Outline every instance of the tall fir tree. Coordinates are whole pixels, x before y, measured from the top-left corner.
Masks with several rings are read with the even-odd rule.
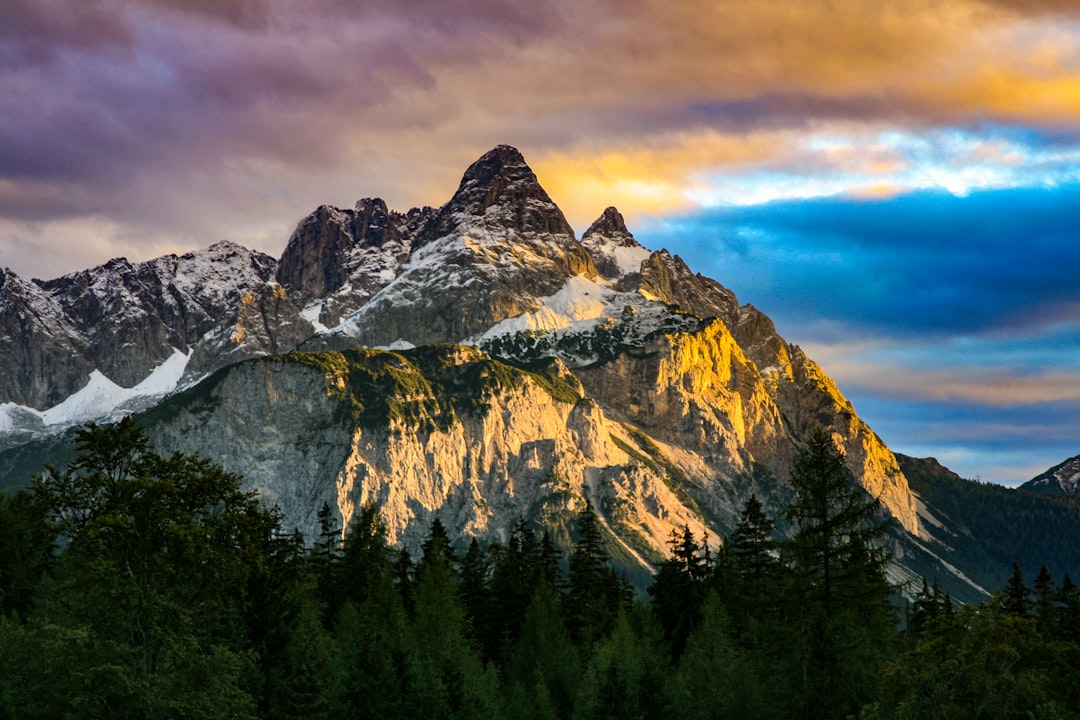
[[[688,525],[680,532],[673,530],[669,543],[671,554],[661,565],[648,590],[652,603],[652,608],[664,631],[672,656],[676,660],[680,657],[688,637],[698,621],[702,604],[708,589],[707,581],[709,570],[707,554],[703,546],[698,544]]]
[[[587,499],[585,506],[579,514],[577,520],[578,540],[570,555],[567,589],[564,599],[568,628],[577,643],[588,643],[606,634],[610,629],[620,609],[627,607],[629,599],[626,588],[612,570],[600,521]]]
[[[893,591],[886,578],[888,554],[883,542],[886,524],[879,504],[855,485],[846,469],[844,455],[827,432],[818,428],[793,463],[790,480],[796,495],[785,511],[796,532],[782,547],[794,568],[787,598],[796,664],[790,671],[801,680],[793,711],[806,719],[844,717],[856,710],[860,702],[875,695],[877,671],[886,658],[895,635],[895,620],[888,600]]]

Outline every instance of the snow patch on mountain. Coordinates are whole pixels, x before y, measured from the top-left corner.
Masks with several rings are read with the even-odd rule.
[[[122,407],[139,400],[150,400],[159,398],[175,390],[186,369],[190,355],[174,348],[173,354],[150,373],[142,382],[131,388],[122,387],[111,380],[98,370],[92,371],[86,385],[60,403],[44,411],[40,411],[10,403],[4,403],[0,408],[0,430],[10,430],[23,425],[28,414],[38,417],[47,427],[62,427],[107,418]]]
[[[620,244],[613,240],[606,238],[602,238],[587,245],[594,255],[598,254],[610,258],[618,268],[621,275],[640,272],[642,264],[653,252],[640,245],[629,246]]]
[[[1069,495],[1080,495],[1080,455],[1067,459],[1067,460],[1057,465],[1022,485],[1021,489],[1034,491],[1063,493]]]
[[[499,322],[481,336],[480,340],[518,332],[550,332],[567,329],[585,330],[595,326],[602,318],[609,305],[605,300],[612,292],[591,279],[579,275],[569,279],[558,292],[548,297],[538,298],[541,306],[538,310]]]
[[[320,300],[304,308],[300,313],[301,317],[311,323],[316,333],[321,333],[328,332],[330,329],[319,320],[324,303]]]

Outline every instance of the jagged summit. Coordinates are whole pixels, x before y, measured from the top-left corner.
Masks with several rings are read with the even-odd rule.
[[[614,206],[610,206],[605,209],[600,217],[592,223],[582,236],[583,242],[594,236],[601,236],[614,241],[618,246],[627,247],[633,247],[638,245],[637,241],[627,227],[623,216]]]
[[[607,279],[616,280],[639,274],[643,263],[648,259],[650,252],[640,245],[627,228],[623,217],[614,206],[605,209],[601,216],[584,232],[581,242],[590,251],[599,272]]]
[[[574,232],[562,212],[539,183],[538,178],[517,149],[508,145],[500,145],[483,155],[467,169],[455,194],[441,210],[438,231],[441,235],[452,231],[463,222],[474,223],[480,218],[486,224],[513,226],[525,232],[546,233],[574,236]]]

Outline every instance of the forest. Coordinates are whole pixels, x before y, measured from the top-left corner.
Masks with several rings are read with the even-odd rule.
[[[241,478],[198,456],[156,454],[133,420],[107,427],[88,424],[77,433],[77,457],[64,471],[46,467],[28,490],[0,496],[0,719],[43,718],[504,718],[508,720],[679,718],[903,720],[915,718],[1065,720],[1080,709],[1080,592],[1068,574],[1057,579],[1043,566],[1029,583],[1019,563],[1002,591],[978,607],[956,604],[931,577],[906,591],[889,583],[884,513],[851,482],[829,434],[816,432],[792,466],[793,501],[782,511],[791,536],[780,538],[760,502],[751,495],[732,534],[717,544],[684,529],[670,537],[670,552],[643,596],[611,568],[605,527],[587,501],[575,517],[571,547],[560,549],[546,531],[522,517],[504,543],[452,538],[436,517],[417,556],[392,547],[376,507],[364,507],[343,533],[328,505],[321,508],[318,538],[285,531],[278,514],[242,488]]]

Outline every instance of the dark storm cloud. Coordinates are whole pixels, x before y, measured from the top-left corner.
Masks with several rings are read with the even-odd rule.
[[[959,198],[944,192],[923,192],[882,200],[838,198],[770,203],[766,205],[719,209],[680,219],[639,235],[652,246],[665,246],[684,255],[698,269],[730,285],[743,299],[792,324],[832,325],[854,335],[867,332],[900,335],[1012,332],[1064,323],[1080,323],[1080,186],[986,191]]]

